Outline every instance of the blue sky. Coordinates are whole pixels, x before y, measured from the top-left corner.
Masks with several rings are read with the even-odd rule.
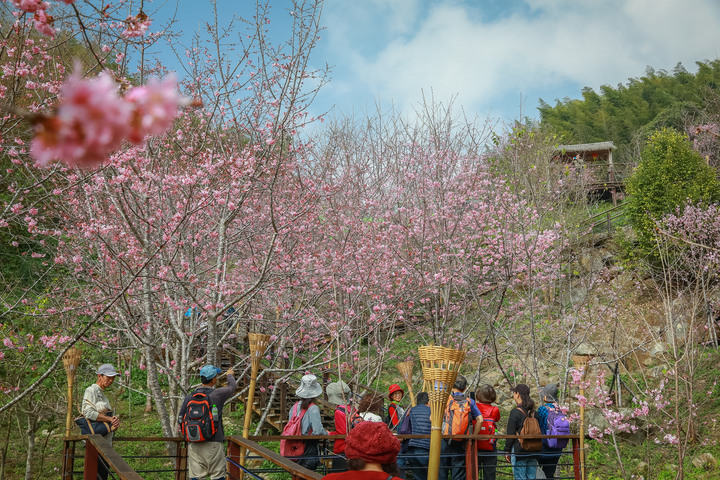
[[[720,0],[326,0],[321,23],[325,26],[322,40],[312,56],[312,63],[318,66],[328,63],[332,68],[332,81],[320,93],[313,109],[316,113],[332,108],[337,115],[375,111],[375,104],[387,105],[391,103],[405,112],[422,101],[423,95],[445,102],[452,98],[470,116],[489,117],[509,121],[523,115],[536,117],[539,97],[552,104],[557,98],[579,98],[583,87],[597,88],[604,84],[616,85],[644,74],[647,66],[671,71],[679,61],[692,73],[696,70],[695,61],[717,59],[720,55]],[[179,41],[187,44],[203,19],[210,19],[210,0],[179,0],[179,20],[175,28],[184,31]],[[254,0],[219,0],[220,10],[226,20],[231,13],[248,19],[254,11]],[[280,36],[293,4],[288,0],[272,0],[272,25]],[[169,12],[171,3],[164,4],[154,16],[159,22]]]

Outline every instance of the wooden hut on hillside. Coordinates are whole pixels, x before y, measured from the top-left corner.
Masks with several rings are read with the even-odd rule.
[[[608,194],[612,197],[613,204],[616,204],[618,191],[623,190],[624,184],[622,179],[618,177],[616,166],[613,161],[613,151],[615,147],[612,141],[594,143],[567,145],[562,145],[557,148],[553,157],[555,161],[573,165],[578,168],[584,186],[588,194],[597,194],[601,196]]]

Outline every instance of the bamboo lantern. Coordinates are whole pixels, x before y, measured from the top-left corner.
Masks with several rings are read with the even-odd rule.
[[[72,404],[74,383],[76,372],[80,362],[81,356],[81,351],[73,346],[65,352],[62,358],[67,377],[68,387],[67,401],[66,424],[65,436],[69,437],[72,423]]]
[[[419,351],[424,381],[424,391],[428,392],[431,411],[431,432],[428,471],[428,480],[438,480],[440,460],[442,435],[441,431],[443,418],[449,396],[465,356],[465,352],[437,346],[420,346]]]
[[[416,407],[416,400],[415,395],[413,391],[412,385],[413,381],[412,378],[414,362],[411,360],[406,362],[398,363],[397,367],[404,380],[407,385],[410,397],[412,407]]]
[[[585,447],[584,443],[585,437],[585,409],[583,403],[580,406],[579,442],[579,448],[581,479],[585,480]],[[586,354],[575,354],[572,358],[575,369],[582,370],[582,380],[584,380],[587,373],[588,365],[593,356]],[[581,383],[579,391],[579,396],[584,396],[584,388]]]
[[[256,383],[259,368],[262,357],[269,344],[270,336],[258,333],[248,333],[249,340],[251,367],[251,376],[246,405],[245,406],[245,413],[243,433],[243,437],[247,439],[249,435],[249,428],[250,428]],[[245,452],[243,448],[241,451],[241,465],[245,465]]]

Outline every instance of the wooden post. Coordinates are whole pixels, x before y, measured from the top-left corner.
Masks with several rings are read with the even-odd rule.
[[[580,456],[579,439],[572,438],[572,442],[573,464],[574,480],[581,480],[580,461]]]
[[[581,480],[585,480],[585,447],[584,443],[585,435],[585,409],[583,404],[581,402],[580,407],[579,441],[579,454],[580,472]],[[592,357],[591,355],[583,354],[577,354],[572,357],[575,368],[582,371],[582,380],[584,381],[587,371],[589,363]],[[581,382],[580,387],[579,395],[584,397],[584,389]]]
[[[413,381],[412,378],[414,362],[411,360],[400,363],[398,363],[397,367],[403,378],[407,386],[410,397],[412,407],[416,407],[416,400],[415,395],[413,391],[412,385]]]
[[[176,480],[187,480],[187,446],[182,442],[177,446],[176,453],[176,474],[175,476]]]
[[[83,480],[96,480],[98,476],[98,468],[99,454],[94,444],[90,441],[86,441],[85,449],[85,453],[84,472]]]
[[[609,211],[607,214],[607,229],[608,235],[610,235],[612,234],[612,230],[611,215]]]
[[[431,411],[431,430],[428,473],[428,480],[438,480],[439,474],[442,434],[441,430],[442,422],[448,399],[465,355],[464,351],[435,346],[420,346],[419,351],[424,381],[424,391],[428,392]]]
[[[74,465],[75,447],[75,441],[64,439],[63,459],[63,463],[62,480],[72,480],[73,476]]]
[[[243,477],[240,468],[237,464],[241,464],[240,456],[244,455],[244,449],[240,447],[237,443],[233,441],[228,441],[228,457],[230,461],[228,467],[228,472],[229,478],[234,479],[239,479]]]
[[[257,377],[261,358],[268,346],[271,336],[257,333],[249,333],[248,336],[250,344],[251,376],[247,399],[245,407],[245,413],[243,433],[243,437],[247,439],[249,436],[249,431],[252,415],[252,409],[254,398]],[[240,453],[240,465],[245,466],[245,449],[243,448]]]
[[[63,358],[63,363],[66,373],[68,386],[67,403],[66,422],[65,437],[69,437],[72,424],[72,405],[74,381],[76,373],[81,357],[81,351],[73,346],[64,353]]]

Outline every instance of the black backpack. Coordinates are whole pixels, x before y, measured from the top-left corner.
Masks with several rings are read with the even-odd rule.
[[[200,442],[209,440],[216,432],[216,420],[213,416],[213,410],[211,407],[208,395],[200,391],[196,391],[188,402],[186,411],[182,419],[181,426],[183,437],[189,442]]]

